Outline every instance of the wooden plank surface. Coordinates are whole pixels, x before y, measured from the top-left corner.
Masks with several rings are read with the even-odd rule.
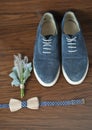
[[[0,103],[8,103],[11,98],[16,98],[20,99],[20,93],[19,88],[13,87],[12,88],[10,84],[12,80],[8,76],[13,66],[13,55],[16,54],[21,53],[28,56],[29,60],[32,61],[33,57],[33,52],[37,26],[42,16],[45,12],[49,11],[53,12],[59,25],[59,32],[61,32],[60,23],[61,25],[62,18],[66,10],[70,10],[74,11],[80,22],[83,32],[88,50],[90,64],[88,73],[86,78],[83,83],[77,86],[73,86],[68,84],[64,78],[61,72],[58,82],[54,86],[50,88],[45,88],[40,85],[36,79],[33,72],[26,85],[26,91],[25,96],[23,100],[27,100],[29,98],[34,96],[38,96],[41,101],[48,100],[64,100],[82,98],[86,99],[86,104],[84,105],[73,106],[63,107],[41,107],[39,110],[35,111],[27,109],[22,109],[12,114],[8,109],[0,109],[0,130],[92,130],[92,0],[52,0],[54,1],[46,0],[0,0]]]

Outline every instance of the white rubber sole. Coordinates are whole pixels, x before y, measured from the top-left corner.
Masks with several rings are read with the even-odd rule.
[[[81,84],[84,80],[87,74],[89,66],[89,59],[88,62],[86,70],[84,76],[80,79],[82,80],[80,80],[76,82],[75,82],[71,80],[70,80],[65,71],[62,65],[62,71],[65,78],[68,83],[72,85],[77,85]]]
[[[57,81],[59,77],[60,71],[60,67],[59,67],[56,77],[53,82],[49,83],[44,83],[39,77],[35,69],[35,67],[33,67],[34,73],[38,81],[42,86],[46,87],[50,87],[54,85]]]

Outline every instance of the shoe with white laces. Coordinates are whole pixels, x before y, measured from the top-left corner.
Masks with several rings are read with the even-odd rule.
[[[62,25],[62,37],[61,35],[62,39],[62,68],[63,74],[68,83],[72,84],[73,85],[77,85],[83,82],[86,76],[88,71],[89,63],[87,51],[83,35],[79,24],[77,19],[75,15],[72,11],[67,11],[69,12],[66,12],[63,18]]]
[[[49,87],[53,86],[56,82],[59,76],[60,70],[60,63],[59,50],[58,37],[58,33],[55,21],[53,15],[50,13],[45,13],[42,18],[40,22],[38,27],[37,32],[36,40],[34,49],[33,64],[34,73],[37,79],[42,86]]]

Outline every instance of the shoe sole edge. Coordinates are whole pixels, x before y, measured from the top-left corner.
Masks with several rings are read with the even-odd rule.
[[[86,70],[83,77],[81,78],[82,79],[76,82],[73,82],[73,81],[69,79],[65,71],[63,65],[62,67],[62,71],[65,78],[68,83],[72,85],[77,85],[81,84],[84,80],[87,74],[89,66],[89,61],[88,59],[88,63],[86,69]]]
[[[36,71],[35,67],[33,67],[34,72],[35,76],[40,84],[45,87],[52,87],[57,81],[59,77],[60,73],[60,65],[56,76],[56,77],[53,82],[49,83],[44,83],[39,77]]]

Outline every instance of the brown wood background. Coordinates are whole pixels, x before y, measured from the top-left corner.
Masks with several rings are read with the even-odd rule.
[[[37,27],[43,13],[49,11],[53,12],[59,25],[59,33],[60,31],[60,24],[65,11],[69,10],[73,10],[76,14],[79,20],[85,37],[86,43],[88,50],[90,64],[88,73],[86,78],[82,84],[77,86],[72,86],[67,83],[63,76],[61,72],[58,82],[54,86],[50,88],[45,88],[40,85],[36,79],[33,72],[26,85],[26,91],[24,99],[25,100],[31,97],[36,96],[40,97],[40,101],[47,100],[65,100],[70,99],[85,98],[87,104],[83,105],[63,107],[43,107],[36,111],[31,110],[27,109],[22,109],[12,114],[8,109],[0,109],[0,130],[92,130],[92,0],[0,0],[0,103],[8,103],[11,98],[16,98],[20,99],[20,93],[19,88],[12,88],[10,84],[12,80],[8,76],[13,66],[13,55],[16,54],[21,53],[28,56],[31,62],[33,58],[33,51],[36,33]],[[76,65],[75,68],[76,70]]]

